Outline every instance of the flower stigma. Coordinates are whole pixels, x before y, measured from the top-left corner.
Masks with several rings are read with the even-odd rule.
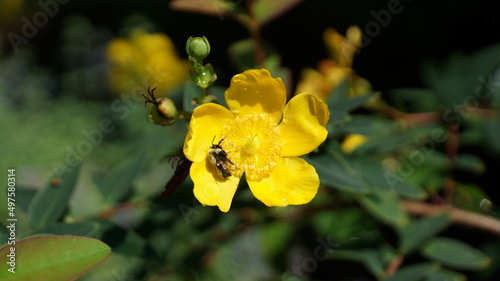
[[[279,128],[267,114],[249,114],[244,116],[239,116],[231,120],[226,121],[221,134],[225,139],[223,147],[229,157],[235,164],[232,171],[235,176],[241,176],[244,172],[249,180],[259,181],[270,176],[277,163],[278,158],[283,145],[279,135]]]
[[[259,139],[255,135],[251,136],[248,136],[243,139],[243,145],[242,145],[245,152],[249,154],[254,154],[259,150],[261,141],[260,143]]]

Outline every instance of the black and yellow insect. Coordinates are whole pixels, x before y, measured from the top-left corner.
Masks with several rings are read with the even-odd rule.
[[[209,149],[208,151],[210,162],[216,167],[219,174],[224,178],[231,176],[231,174],[229,168],[227,164],[228,163],[232,164],[234,166],[233,162],[227,158],[227,154],[220,145],[224,138],[220,140],[218,144],[214,144],[213,142],[215,139],[215,135],[212,141],[212,145]]]

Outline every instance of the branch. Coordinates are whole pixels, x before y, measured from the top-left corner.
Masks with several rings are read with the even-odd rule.
[[[244,22],[255,44],[255,48],[254,53],[256,65],[261,68],[266,67],[265,63],[266,57],[265,49],[264,48],[260,30],[261,26],[260,22],[256,18],[254,8],[255,4],[253,0],[247,0],[247,12],[250,16],[250,21],[246,21]]]
[[[387,278],[393,275],[398,269],[402,263],[404,258],[404,256],[400,253],[399,253],[392,259],[385,272],[385,278]]]
[[[450,162],[450,166],[447,178],[444,185],[444,194],[445,200],[449,203],[451,203],[453,198],[453,194],[455,187],[455,180],[453,172],[455,165],[458,152],[460,134],[458,124],[454,124],[449,126],[448,132],[448,136],[446,144],[446,155]]]
[[[403,206],[407,212],[417,215],[421,215],[425,216],[438,214],[447,212],[451,214],[451,219],[452,223],[465,226],[483,230],[500,236],[500,220],[491,216],[481,214],[463,210],[445,204],[441,205],[437,205],[418,201],[402,200]]]

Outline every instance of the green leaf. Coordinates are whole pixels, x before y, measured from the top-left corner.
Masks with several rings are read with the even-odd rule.
[[[403,178],[397,175],[391,171],[387,170],[381,165],[377,159],[364,155],[361,157],[350,157],[348,161],[372,187],[381,190],[397,192],[399,196],[415,199],[422,199],[426,198],[427,194],[422,188],[407,181]]]
[[[500,120],[498,119],[494,119],[490,120],[486,120],[485,125],[484,123],[484,128],[486,135],[486,139],[488,142],[490,149],[488,150],[499,155],[500,153],[500,134],[498,134],[498,128],[500,128]]]
[[[233,43],[229,46],[228,50],[228,54],[230,57],[232,62],[235,63],[238,69],[243,70],[254,68],[256,68],[257,64],[255,60],[254,49],[255,51],[255,42],[250,39],[245,39]]]
[[[118,234],[118,237],[124,238],[120,240],[118,244],[109,245],[113,248],[113,253],[120,253],[129,255],[134,256],[139,256],[144,255],[149,248],[146,240],[142,237],[133,231],[129,230],[119,229],[115,229],[113,233]],[[114,244],[118,241],[113,241]]]
[[[352,121],[348,123],[344,126],[345,134],[360,134],[369,136],[370,135],[375,135],[390,134],[396,127],[394,122],[389,120],[380,118],[372,115],[365,115],[354,114],[352,117]]]
[[[446,112],[452,112],[452,108],[456,110],[457,105],[461,106],[465,106],[471,99],[476,101],[489,100],[482,94],[477,92],[476,89],[483,84],[478,77],[482,78],[489,77],[490,73],[496,69],[500,62],[500,45],[496,44],[477,51],[467,56],[459,53],[452,54],[445,62],[438,65],[431,62],[424,63],[422,71],[424,81],[443,102],[449,110]],[[459,111],[453,111],[457,114]]]
[[[350,114],[348,112],[344,111],[341,111],[333,110],[331,111],[330,112],[330,117],[329,122],[328,120],[329,125],[339,125],[347,123],[352,119]]]
[[[471,154],[459,154],[458,156],[457,154],[455,165],[457,169],[460,169],[467,172],[471,172],[477,174],[481,174],[485,172],[486,168],[484,162],[478,156]]]
[[[228,49],[228,54],[231,60],[239,70],[243,71],[248,69],[263,68],[256,60],[255,52],[256,46],[255,40],[249,39],[244,39],[231,44]],[[270,45],[264,44],[265,59],[264,64],[265,68],[268,69],[273,77],[280,77],[285,85],[286,88],[289,88],[290,74],[291,76],[290,70],[281,66],[281,56]]]
[[[428,217],[412,221],[409,225],[399,230],[399,234],[400,244],[399,248],[402,253],[406,254],[410,253],[422,245],[425,241],[434,236],[440,232],[449,225],[450,221],[450,214],[441,214],[434,216]]]
[[[45,234],[64,235],[85,236],[90,237],[94,235],[98,232],[99,225],[95,222],[88,221],[88,222],[64,223],[55,224],[39,229],[32,234]]]
[[[384,191],[373,189],[374,193],[365,195],[360,195],[356,197],[357,199],[369,213],[382,222],[396,227],[403,227],[408,224],[408,216],[398,198],[394,192]]]
[[[349,85],[348,81],[344,80],[336,87],[332,91],[329,96],[329,99],[327,100],[327,104],[330,110],[344,111],[348,112],[355,109],[363,104],[369,100],[381,94],[377,92],[372,92],[362,96],[356,97],[346,97],[346,93],[348,89]]]
[[[28,212],[29,206],[31,202],[32,198],[33,199],[37,192],[37,190],[20,187],[16,189],[16,207],[18,207],[23,210],[23,211]]]
[[[393,89],[388,92],[391,98],[397,105],[402,104],[398,108],[404,107],[404,112],[424,112],[439,111],[439,99],[429,89],[413,88],[400,88],[396,89]]]
[[[188,111],[186,112],[191,112],[200,104],[196,104],[192,99],[201,97],[201,89],[196,84],[191,81],[185,83],[183,93],[183,110]]]
[[[360,173],[351,167],[339,153],[336,158],[333,158],[329,155],[325,154],[325,155],[318,156],[311,158],[305,158],[309,163],[314,166],[320,178],[321,183],[341,190],[358,193],[366,193],[371,192],[371,189],[367,183],[361,178]]]
[[[489,257],[479,250],[461,241],[450,238],[440,237],[438,238],[434,238],[423,246],[421,253],[426,258],[442,262],[444,265],[461,270],[477,270],[487,268],[491,261]]]
[[[283,250],[287,248],[294,233],[295,228],[291,225],[286,223],[274,223],[270,224],[266,224],[259,228],[258,234],[261,241],[262,251],[269,257],[274,257]]]
[[[362,253],[364,253],[364,264],[367,269],[375,276],[378,278],[384,276],[384,267],[382,258],[378,251],[374,250],[366,250]]]
[[[464,275],[458,272],[446,269],[439,269],[439,270],[433,273],[424,279],[424,281],[466,281],[467,277]]]
[[[262,0],[258,0],[253,2],[254,3],[253,10],[254,8],[255,17],[259,23],[263,25],[268,22],[277,17],[301,2],[303,0],[276,0],[272,1]]]
[[[491,203],[490,199],[483,189],[471,183],[465,184],[457,182],[455,186],[452,198],[453,205],[459,208],[475,212],[488,213],[491,209]]]
[[[418,263],[420,264],[415,264],[407,266],[401,268],[392,276],[382,280],[387,281],[415,281],[422,280],[428,276],[435,273],[439,268],[439,264],[435,263]]]
[[[329,252],[329,258],[337,259],[356,262],[363,264],[369,272],[378,278],[382,278],[384,275],[384,268],[385,260],[384,260],[387,255],[390,248],[384,247],[379,248],[381,249],[370,249],[348,250],[336,249],[333,251]]]
[[[365,211],[357,206],[354,206],[350,208],[344,208],[337,210],[328,210],[319,212],[310,218],[310,222],[315,231],[316,234],[323,237],[330,236],[336,241],[343,244],[358,240],[352,238],[358,238],[361,240],[366,241],[378,236],[376,223],[373,219],[366,215]]]
[[[76,182],[80,168],[80,163],[77,167],[73,168],[68,172],[63,174],[60,176],[61,184],[55,186],[50,182],[43,188],[36,193],[31,202],[28,209],[28,213],[30,224],[34,227],[40,227],[55,221],[61,216],[65,209],[76,185]]]
[[[208,94],[214,95],[217,99],[216,98],[215,103],[219,104],[227,108],[228,108],[225,98],[225,92],[227,88],[219,86],[213,85],[208,88]]]
[[[341,108],[336,108],[335,105],[341,102],[345,99],[346,92],[348,91],[349,83],[347,79],[342,80],[337,86],[332,89],[328,95],[328,97],[327,104],[330,110],[345,110]]]
[[[378,92],[372,92],[359,97],[356,97],[346,98],[339,102],[335,104],[334,103],[334,108],[338,108],[340,110],[347,111],[351,111],[357,108],[365,103],[369,100],[373,98],[377,97],[381,94]]]
[[[0,224],[0,245],[3,245],[7,243],[10,235],[10,230],[6,228],[7,227],[2,224]]]
[[[370,135],[367,141],[361,146],[356,149],[358,152],[362,152],[376,154],[383,153],[392,152],[402,147],[414,144],[415,140],[415,132],[410,130],[405,132],[391,132],[387,134]]]
[[[42,236],[16,241],[15,248],[15,273],[8,272],[10,265],[8,264],[10,251],[11,246],[6,246],[0,250],[0,280],[14,280],[35,281],[40,280],[63,281],[76,279],[95,267],[107,259],[111,251],[110,247],[98,240],[90,238],[74,236]]]
[[[130,189],[133,181],[138,174],[144,161],[145,157],[144,152],[139,148],[132,157],[127,157],[109,172],[98,185],[103,195],[104,202],[108,204],[112,204],[122,199]]]
[[[144,267],[147,266],[150,261],[138,256],[125,255],[112,252],[108,259],[94,269],[83,276],[77,279],[77,281],[137,281],[145,278],[139,278],[140,272],[144,272]],[[174,277],[170,278],[173,274],[168,273],[168,281],[183,281],[183,279]]]

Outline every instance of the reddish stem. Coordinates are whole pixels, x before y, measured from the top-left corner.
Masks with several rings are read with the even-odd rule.
[[[450,170],[447,178],[444,185],[444,196],[446,201],[451,204],[453,197],[453,193],[455,186],[455,179],[453,173],[453,169],[455,165],[458,152],[459,140],[459,126],[455,124],[449,126],[448,134],[448,138],[446,144],[446,155],[450,162]]]
[[[249,14],[250,18],[246,25],[255,44],[255,49],[254,53],[257,66],[261,68],[265,67],[265,61],[266,57],[265,52],[263,45],[263,42],[260,31],[260,23],[256,20],[254,10],[254,0],[247,0],[247,13]]]
[[[415,215],[422,215],[427,216],[448,213],[451,215],[451,221],[452,223],[470,227],[483,230],[500,236],[500,220],[490,216],[463,210],[454,207],[447,204],[439,204],[439,205],[409,200],[401,200],[403,206],[406,211]]]
[[[398,269],[401,265],[404,259],[404,257],[402,254],[398,253],[391,261],[387,268],[385,272],[385,278],[387,278],[393,275]]]

